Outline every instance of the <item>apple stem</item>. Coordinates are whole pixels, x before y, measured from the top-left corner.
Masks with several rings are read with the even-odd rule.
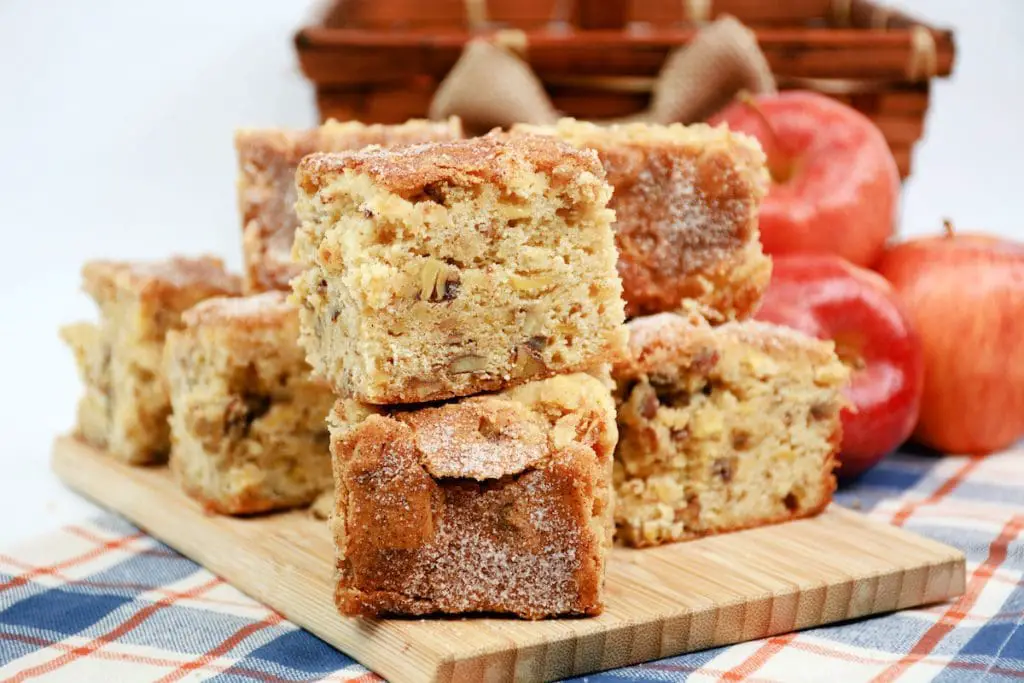
[[[943,218],[943,226],[945,233],[945,237],[949,238],[953,238],[955,234],[954,224],[952,220],[948,218]]]
[[[774,181],[778,183],[784,183],[792,177],[794,170],[793,155],[788,152],[768,118],[752,96],[748,91],[742,91],[736,95],[737,101],[750,109],[761,122],[766,132],[766,152],[769,173]]]

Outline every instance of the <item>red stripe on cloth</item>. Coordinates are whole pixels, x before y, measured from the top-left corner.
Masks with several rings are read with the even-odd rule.
[[[1012,612],[1000,612],[987,616],[974,613],[967,613],[962,615],[963,619],[984,622],[989,622],[999,620],[1019,620],[1024,619],[1024,611],[1014,611]],[[935,606],[919,610],[917,611],[933,614],[945,613],[948,607],[944,605],[937,605]]]
[[[178,667],[183,663],[179,660],[166,659],[149,656],[99,650],[89,655],[95,658],[110,661],[142,664],[152,666]],[[219,673],[227,670],[260,681],[264,681],[268,683],[286,683],[294,680],[280,677],[270,673],[247,668],[237,663],[224,662],[220,664],[213,662],[201,666],[201,669]],[[19,634],[0,632],[0,639],[18,641],[43,647],[56,649],[67,652],[74,651],[76,647],[63,642],[48,640]],[[323,680],[348,680],[346,679],[335,679],[333,675]],[[4,679],[3,683],[14,679]]]
[[[819,644],[806,642],[796,639],[788,646],[796,649],[830,658],[861,664],[887,665],[892,663],[894,658],[900,656],[894,652],[892,657],[886,659],[859,654],[852,653]]]
[[[73,579],[55,570],[45,573],[53,578],[61,581],[64,585],[79,586],[104,589],[121,589],[148,592],[167,597],[176,598],[185,598],[183,593],[146,585],[127,582],[100,582],[87,579]],[[252,602],[246,603],[228,600],[205,597],[192,598],[194,601],[204,604],[249,608],[259,608],[267,610],[265,606]],[[33,569],[33,566],[10,557],[0,555],[0,561],[22,569]]]
[[[920,501],[910,502],[899,509],[893,516],[891,523],[896,526],[902,526],[918,508],[928,505],[932,505],[937,503],[947,496],[961,484],[966,478],[982,461],[983,457],[970,457],[958,470],[928,497]]]
[[[148,618],[160,610],[171,605],[175,600],[171,598],[164,598],[141,609],[114,629],[71,651],[55,659],[28,669],[9,679],[13,683],[19,683],[42,674],[51,673],[73,661],[89,656],[97,650],[107,644],[138,627]],[[186,597],[193,597],[211,589],[222,582],[220,578],[215,578],[182,594]]]
[[[170,683],[180,680],[196,669],[201,668],[232,649],[248,637],[263,629],[281,622],[284,618],[276,612],[263,620],[249,624],[237,631],[231,636],[218,645],[196,659],[179,666],[177,670],[159,679],[158,683]]]
[[[997,575],[993,575],[990,580],[994,582],[1019,587],[1024,586],[1024,579],[1020,579],[1016,580],[1001,576]]]
[[[182,661],[127,653],[109,652],[100,651],[93,652],[92,656],[109,661],[118,661],[156,666],[178,667]],[[53,641],[21,634],[0,632],[0,639],[23,642],[27,644],[69,652],[75,651],[78,647],[59,641]],[[228,668],[230,664],[224,664],[213,668],[218,671]]]
[[[911,666],[914,662],[919,661],[931,653],[947,634],[951,632],[965,617],[976,603],[982,591],[997,567],[1005,561],[1010,543],[1014,541],[1024,527],[1024,516],[1016,515],[1007,522],[1002,531],[990,546],[988,557],[973,573],[964,595],[950,607],[944,615],[931,627],[926,631],[907,655],[872,680],[877,683],[887,683],[893,681]]]
[[[981,510],[976,506],[972,506],[956,504],[947,501],[940,509],[925,509],[919,508],[914,511],[914,515],[919,518],[944,519],[954,519],[958,521],[975,521],[1000,526],[1005,522],[1008,512],[1007,508],[987,510]],[[873,515],[884,518],[888,515]],[[1015,511],[1019,508],[1014,507],[1010,512]]]
[[[363,674],[357,678],[349,680],[349,683],[377,683],[385,680],[373,672],[368,672]]]
[[[742,663],[723,674],[722,680],[735,681],[746,680],[772,657],[784,649],[796,636],[795,632],[781,636],[772,637],[764,643],[749,657]]]
[[[784,645],[776,649],[774,653],[791,648],[834,659],[867,665],[893,665],[892,658],[883,658],[849,652],[819,644],[804,641],[794,634]],[[653,664],[642,664],[641,667],[670,671],[706,673],[710,675],[718,676],[723,680],[738,680],[737,675],[743,676],[742,680],[751,682],[759,679],[744,675],[745,672],[736,673],[740,668],[752,661],[754,655],[728,673],[697,666]],[[991,668],[986,664],[980,662],[952,661],[937,657],[925,657],[921,660],[938,666],[966,670],[982,670],[1019,677],[1024,676],[1023,672],[999,668]],[[775,642],[783,638],[773,638]]]
[[[935,504],[951,493],[978,465],[981,461],[981,457],[972,457],[927,498],[921,501],[908,503],[899,510],[893,517],[892,524],[900,526],[911,516],[916,509],[925,505]],[[761,667],[795,638],[795,634],[789,634],[785,636],[772,638],[766,642],[745,661],[727,673],[729,680],[742,680]]]
[[[888,665],[893,663],[891,658],[886,659],[851,653],[821,645],[802,641],[798,638],[786,646],[830,658],[839,659],[853,663],[872,665]],[[1014,677],[1024,677],[1024,672],[989,666],[982,662],[954,661],[941,657],[924,657],[918,661],[937,665],[941,667],[968,670],[981,670],[1010,675]]]
[[[702,665],[683,665],[667,664],[655,662],[637,664],[639,668],[661,671],[685,673],[700,673],[719,677],[720,680],[726,680],[727,671]],[[747,683],[776,683],[765,679],[749,678]]]
[[[100,544],[106,543],[107,540],[97,535],[82,527],[75,526],[65,527],[65,530],[84,539]],[[161,557],[181,557],[177,553],[161,548],[142,548],[133,550],[133,553]],[[132,534],[136,537],[145,537],[144,533]]]
[[[851,653],[796,639],[787,646],[811,653],[861,664],[889,664],[891,660]],[[157,666],[178,667],[181,661],[127,653],[112,652],[100,650],[91,655],[100,659]],[[287,680],[269,673],[246,668],[237,663],[211,663],[201,665],[200,669],[216,672],[228,671],[269,683],[282,683]],[[1020,678],[1022,672],[998,667],[992,667],[980,662],[948,661],[937,658],[924,658],[923,661],[950,668],[966,670],[984,670],[997,674]],[[725,671],[696,665],[678,665],[655,662],[639,664],[640,668],[664,671],[686,673],[699,672],[714,676],[723,676]],[[16,633],[0,632],[0,639],[16,641],[39,646],[71,651],[76,648],[68,644]],[[326,681],[346,681],[350,683],[370,682],[377,683],[384,680],[371,672],[361,675],[355,679],[349,679],[336,672],[322,679]],[[759,679],[749,678],[751,682]]]
[[[342,683],[386,683],[385,680],[372,672],[363,673],[354,678],[350,677],[352,673],[346,674],[342,670],[338,670],[324,677],[317,679],[317,683],[325,683],[329,682]]]
[[[51,574],[55,571],[78,565],[95,559],[106,553],[124,546],[143,537],[142,532],[109,540],[87,552],[52,565],[34,568],[22,574],[16,576],[4,583],[0,584],[0,593],[15,587],[24,585],[34,578],[43,575]],[[0,555],[0,560],[12,564],[16,563],[6,555]]]

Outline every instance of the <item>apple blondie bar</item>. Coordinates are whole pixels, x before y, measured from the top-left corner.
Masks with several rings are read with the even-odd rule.
[[[602,611],[605,563],[612,541],[611,465],[616,435],[614,407],[609,388],[590,374],[576,373],[524,384],[497,394],[476,396],[434,406],[371,406],[348,399],[339,400],[330,418],[336,494],[331,524],[337,551],[338,584],[335,599],[342,614],[510,613],[530,620],[562,615],[595,615]]]
[[[170,443],[167,421],[170,405],[161,371],[161,358],[167,333],[180,325],[181,314],[195,304],[210,297],[239,294],[239,279],[225,271],[222,261],[211,257],[189,258],[176,257],[165,261],[153,262],[91,261],[83,267],[84,290],[94,299],[100,312],[99,323],[82,322],[63,327],[60,334],[73,350],[86,391],[79,402],[76,431],[78,437],[122,460],[136,464],[160,462],[166,458]]]
[[[298,342],[298,314],[285,292],[274,291],[237,298],[215,298],[203,302],[184,313],[182,329],[168,333],[164,360],[173,410],[170,421],[172,433],[171,467],[186,492],[213,511],[224,514],[249,514],[306,505],[332,486],[329,441],[326,419],[335,399],[329,387],[313,378]]]
[[[762,525],[815,514],[828,505],[835,486],[833,471],[841,439],[840,414],[848,371],[835,354],[832,343],[806,337],[792,330],[754,321],[726,323],[714,328],[701,318],[665,313],[629,322],[631,359],[614,367],[619,434],[614,474],[618,538],[630,545],[645,546]]]
[[[629,317],[679,310],[683,301],[691,300],[703,305],[705,316],[715,323],[752,316],[770,279],[771,261],[762,251],[758,227],[759,207],[769,185],[765,156],[755,138],[702,124],[667,126],[639,123],[604,126],[564,118],[555,127],[516,126],[516,132],[552,134],[577,146],[596,150],[615,191],[609,206],[616,212],[615,233],[619,254],[618,267],[623,283],[626,313]]]
[[[459,118],[453,117],[445,121],[412,120],[400,125],[367,124],[330,120],[312,130],[245,129],[235,132],[235,145],[239,167],[237,186],[239,207],[243,225],[243,246],[245,261],[245,290],[249,293],[274,289],[288,289],[290,280],[297,272],[291,261],[291,248],[298,223],[295,213],[295,171],[300,160],[309,153],[354,150],[370,145],[388,146],[433,141],[460,139],[463,135]]]
[[[340,154],[314,154],[302,160],[297,174],[299,227],[294,246],[295,257],[306,268],[292,283],[301,310],[302,340],[312,367],[342,395],[375,404],[422,402],[475,394],[608,362],[624,352],[623,305],[608,203],[611,192],[596,154],[545,136],[510,136],[494,133],[470,140]]]

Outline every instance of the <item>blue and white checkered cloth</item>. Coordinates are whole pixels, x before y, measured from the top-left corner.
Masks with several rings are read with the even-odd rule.
[[[85,682],[210,680],[219,682],[284,681],[375,681],[380,679],[350,659],[115,516],[109,516],[68,528],[0,556],[0,681],[20,681],[34,679]],[[903,454],[891,457],[837,497],[840,503],[962,549],[969,559],[966,595],[955,602],[670,658],[577,679],[596,682],[663,681],[973,681],[1024,680],[1024,451],[982,458],[938,457]]]

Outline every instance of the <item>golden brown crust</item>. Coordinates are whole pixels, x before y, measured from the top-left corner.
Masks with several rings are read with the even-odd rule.
[[[239,161],[238,200],[242,222],[246,269],[245,290],[250,293],[274,289],[286,289],[296,270],[290,259],[292,241],[298,224],[294,209],[295,199],[295,170],[303,156],[316,152],[338,152],[360,149],[369,145],[390,146],[457,139],[462,136],[461,122],[456,116],[444,121],[411,120],[401,125],[366,124],[329,120],[317,129],[296,131],[249,129],[236,131],[235,146]]]
[[[118,290],[139,298],[171,298],[183,293],[189,293],[191,298],[198,300],[220,295],[229,296],[238,294],[240,290],[239,278],[226,270],[222,259],[206,255],[193,258],[176,256],[161,261],[120,261],[98,260],[87,262],[82,269],[84,290],[100,303],[114,299]]]
[[[498,392],[521,386],[525,383],[554,378],[568,374],[586,372],[591,365],[606,363],[614,359],[622,360],[620,349],[614,349],[575,364],[566,364],[556,370],[548,369],[523,377],[510,378],[500,377],[488,378],[474,377],[471,388],[467,389],[453,382],[425,381],[418,385],[410,383],[411,391],[396,391],[384,396],[373,397],[380,406],[398,407],[403,405],[436,403],[462,397],[472,392],[473,394]]]
[[[595,153],[589,150],[580,150],[548,136],[521,135],[511,136],[495,131],[483,137],[387,150],[375,148],[344,154],[313,154],[303,159],[297,173],[297,184],[311,196],[346,171],[368,175],[376,185],[405,199],[431,192],[431,186],[440,183],[463,187],[491,184],[509,188],[511,179],[521,169],[550,175],[552,185],[568,182],[582,173],[589,173],[601,179],[606,175]]]
[[[603,127],[567,119],[552,127],[519,126],[518,131],[554,134],[576,145],[596,150],[615,190],[610,206],[616,213],[616,241],[628,317],[678,310],[683,300],[698,300],[721,320],[744,319],[754,313],[770,278],[771,260],[760,249],[757,212],[768,185],[764,153],[752,138],[702,124],[662,126],[635,124]]]
[[[640,375],[658,371],[667,364],[680,363],[687,359],[699,362],[702,349],[726,343],[737,343],[749,346],[784,360],[812,364],[829,364],[835,361],[833,343],[808,337],[794,330],[758,321],[733,322],[714,327],[697,316],[683,316],[671,312],[632,319],[626,326],[629,333],[628,352],[625,358],[614,366],[613,373],[617,379],[631,379]]]
[[[297,309],[288,300],[288,293],[281,291],[269,291],[260,294],[242,297],[219,297],[208,299],[187,310],[182,317],[185,326],[225,326],[233,329],[252,330],[259,328],[273,328],[287,325],[297,328]]]
[[[233,494],[219,493],[216,497],[209,495],[208,489],[183,475],[178,461],[172,458],[169,462],[170,469],[184,492],[201,506],[206,513],[211,514],[231,516],[242,516],[257,515],[282,509],[281,499],[264,494],[261,488],[254,486]]]
[[[482,612],[511,613],[531,620],[558,615],[593,615],[601,612],[604,561],[610,542],[610,465],[615,436],[613,406],[600,380],[580,375],[541,382],[515,396],[476,397],[435,407],[368,414],[358,425],[343,427],[336,421],[358,417],[359,411],[339,401],[332,425],[336,504],[332,525],[339,554],[336,601],[342,614],[410,614]],[[449,439],[441,436],[445,425],[452,427]],[[515,443],[525,433],[525,446]]]

